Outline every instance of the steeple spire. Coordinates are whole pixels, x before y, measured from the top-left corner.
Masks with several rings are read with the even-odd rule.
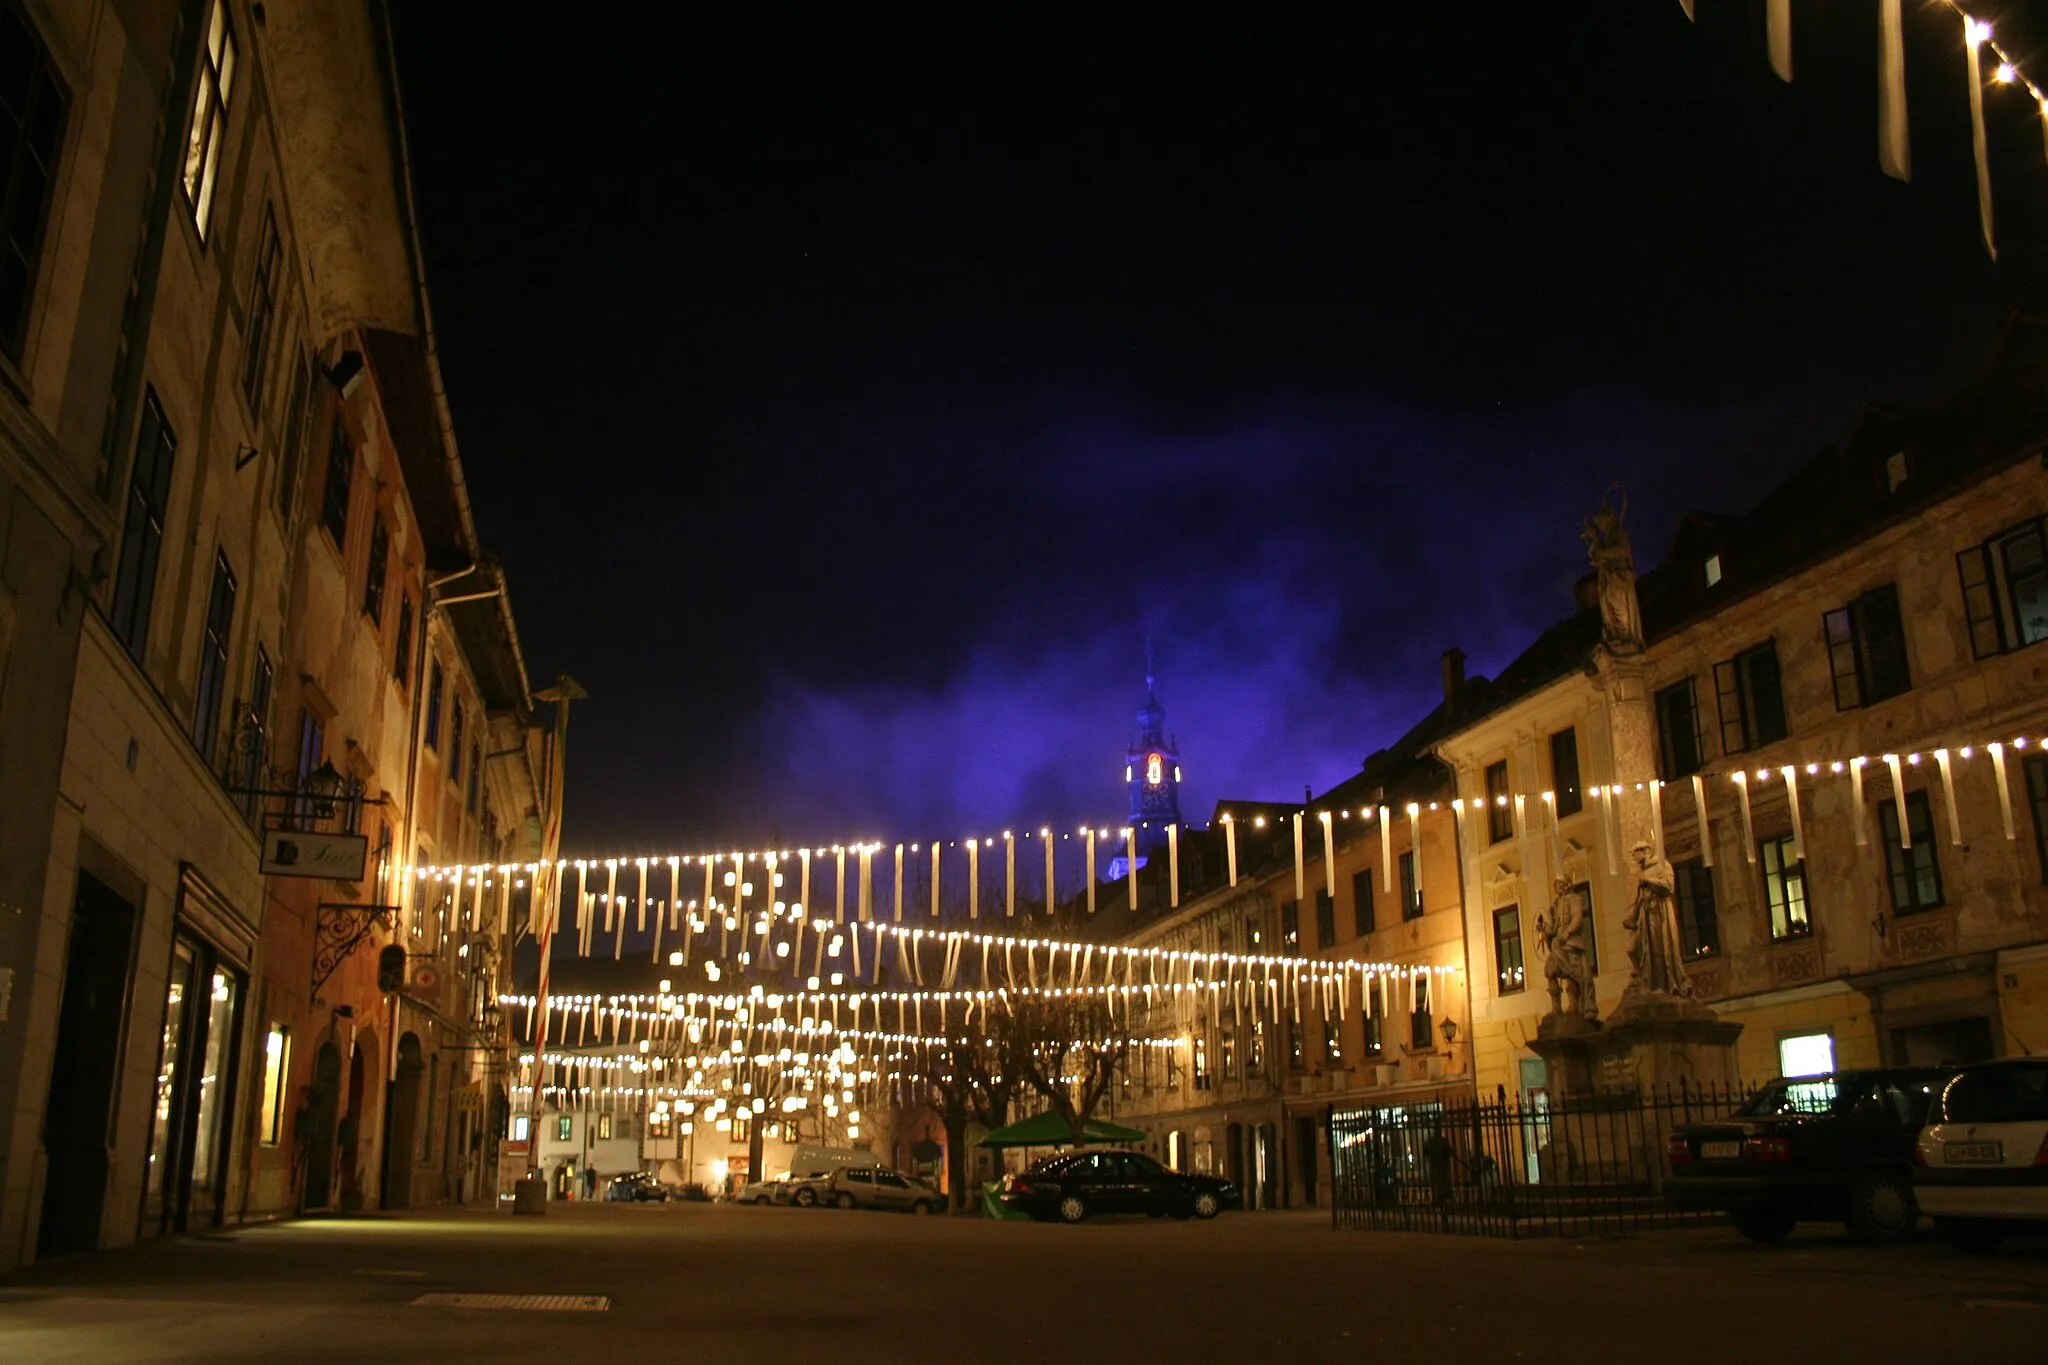
[[[1164,826],[1181,822],[1178,798],[1180,772],[1178,755],[1164,733],[1164,710],[1156,696],[1156,657],[1153,638],[1145,637],[1146,697],[1136,717],[1140,733],[1138,744],[1127,751],[1126,781],[1129,789],[1131,822],[1140,832],[1140,847],[1151,848],[1165,842]]]

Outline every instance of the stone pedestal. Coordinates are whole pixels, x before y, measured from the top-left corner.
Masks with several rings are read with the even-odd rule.
[[[1711,1008],[1699,1002],[1662,995],[1626,995],[1610,1018],[1602,1023],[1564,1015],[1545,1016],[1530,1047],[1547,1061],[1547,1091],[1553,1105],[1593,1098],[1657,1094],[1683,1085],[1694,1088],[1731,1088],[1737,1079],[1734,1045],[1743,1025],[1721,1021]]]

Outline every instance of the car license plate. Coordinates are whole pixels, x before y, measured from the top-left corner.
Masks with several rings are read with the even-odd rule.
[[[1701,1156],[1703,1160],[1729,1160],[1739,1158],[1742,1144],[1739,1140],[1702,1141],[1701,1148]]]
[[[2003,1162],[2003,1152],[2002,1141],[1973,1141],[1969,1142],[1949,1142],[1943,1145],[1944,1164],[1998,1164]]]

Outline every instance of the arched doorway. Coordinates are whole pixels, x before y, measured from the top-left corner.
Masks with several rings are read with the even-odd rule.
[[[303,1166],[302,1210],[328,1209],[332,1201],[336,1148],[336,1126],[339,1109],[342,1052],[331,1036],[316,1051],[312,1082],[294,1123],[294,1137]]]
[[[390,1083],[381,1185],[383,1208],[406,1209],[413,1207],[413,1178],[416,1168],[415,1155],[420,1144],[421,1090],[424,1069],[420,1041],[416,1033],[406,1032],[398,1042],[395,1080]]]
[[[339,1209],[348,1214],[363,1209],[365,1200],[364,1177],[365,1146],[376,1131],[371,1122],[369,1104],[372,1092],[368,1081],[377,1064],[378,1040],[374,1030],[364,1029],[357,1034],[350,1051],[345,1108],[335,1130],[339,1175]]]

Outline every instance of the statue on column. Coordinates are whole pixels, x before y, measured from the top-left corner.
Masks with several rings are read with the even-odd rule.
[[[1632,970],[1625,994],[1631,997],[1641,993],[1690,999],[1694,989],[1683,967],[1683,953],[1675,902],[1675,877],[1672,865],[1645,841],[1633,845],[1632,856],[1639,874],[1635,897],[1622,926],[1630,935],[1628,955]]]
[[[1644,643],[1631,542],[1624,526],[1627,504],[1626,495],[1617,484],[1609,486],[1598,509],[1584,523],[1582,535],[1595,576],[1596,594],[1602,617],[1602,640],[1615,655],[1635,655],[1643,651]],[[1621,492],[1619,507],[1610,506],[1610,498]]]
[[[1544,976],[1553,1015],[1570,1015],[1593,1023],[1599,1016],[1588,955],[1590,908],[1586,891],[1561,877],[1554,884],[1553,902],[1537,918],[1537,941],[1545,956]],[[1570,995],[1570,1009],[1564,1007],[1567,987]]]

